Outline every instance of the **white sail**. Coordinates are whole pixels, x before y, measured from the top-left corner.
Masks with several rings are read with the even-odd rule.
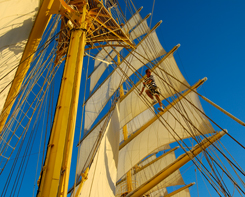
[[[95,69],[93,73],[91,74],[90,79],[90,91],[91,93],[96,84],[105,70],[108,66],[108,64],[104,62],[103,62],[99,60],[104,60],[108,62],[112,62],[112,61],[116,56],[123,48],[124,47],[115,47],[115,49],[114,49],[110,46],[101,49],[95,58],[94,69]],[[133,17],[128,20],[122,29],[124,32],[128,32],[138,24],[142,19],[139,13],[136,13]],[[133,30],[130,37],[134,38],[134,39],[146,33],[149,28],[147,24],[145,20],[144,19],[143,25],[139,25],[142,30],[140,32],[139,27],[134,28],[137,30]],[[116,42],[114,42],[109,42],[109,44],[112,44]]]
[[[160,66],[153,71],[158,74],[159,74],[160,78],[153,73],[157,85],[160,89],[162,95],[166,98],[167,98],[177,93],[174,90],[164,82],[161,79],[161,78],[165,80],[179,92],[185,90],[187,86],[189,86],[188,82],[186,80],[183,76],[179,69],[173,56],[173,54],[171,54],[159,65]],[[139,97],[139,91],[136,90],[142,90],[142,83],[140,83],[125,99],[124,98],[120,104],[120,121],[121,127],[127,123],[139,114],[141,113],[149,107],[146,103],[145,99],[141,97]],[[180,81],[186,85],[186,86],[185,86],[180,83],[166,74],[165,75],[165,71],[169,73],[171,75],[175,77]],[[147,96],[145,92],[143,94],[146,99],[148,100],[148,104],[152,102],[152,100]],[[165,70],[164,71],[162,71],[161,69]],[[163,99],[162,97],[161,100]]]
[[[117,169],[118,158],[119,138],[119,113],[117,105],[108,124],[108,125],[97,152],[95,156],[88,175],[88,180],[86,180],[79,195],[80,196],[92,197],[93,196],[100,197],[111,196],[115,196],[116,185]]]
[[[108,67],[108,63],[112,63],[113,63],[112,59],[113,60],[117,54],[118,51],[118,53],[124,48],[122,47],[115,47],[114,51],[112,47],[105,47],[105,48],[101,50],[101,52],[104,51],[106,56],[108,51],[110,54],[104,58],[98,57],[97,56],[95,57],[99,59],[95,59],[95,64],[98,64],[98,66],[91,75],[90,78],[90,91],[91,93],[100,78],[102,74],[103,74],[107,67]],[[104,62],[103,62],[100,60],[104,60],[107,62]]]
[[[172,197],[190,197],[190,193],[188,188],[187,188],[183,190],[178,193],[171,196]]]
[[[141,14],[140,16],[139,12],[138,12],[134,14],[125,24],[122,28],[122,30],[126,33],[127,33],[137,25],[142,19]]]
[[[151,162],[157,158],[156,155],[157,154],[153,154],[147,157],[143,160],[136,165],[140,167],[140,168]]]
[[[126,33],[128,32],[138,24],[142,19],[139,13],[136,13],[134,16],[129,19],[123,27],[122,30]],[[109,46],[102,49],[97,53],[96,58],[103,59],[104,59],[108,56],[108,52],[109,54],[113,49]],[[95,58],[94,69],[98,67],[100,65],[101,61],[98,60],[96,59]],[[108,44],[113,44],[113,42],[109,42]]]
[[[0,113],[3,107],[11,85],[12,80],[13,80],[21,58],[26,45],[27,41],[35,20],[35,18],[39,8],[40,0],[27,0],[23,1],[15,0],[9,1],[0,1],[0,14],[1,12],[0,21],[0,81]]]
[[[130,32],[130,39],[133,40],[149,32],[150,30],[149,26],[148,25],[146,20],[143,20],[137,27]]]
[[[131,55],[127,56],[126,60],[125,60],[120,64],[120,68],[116,68],[112,74],[102,85],[89,99],[86,103],[85,110],[86,113],[84,129],[88,131],[94,121],[105,105],[110,98],[122,83],[127,79],[126,76],[130,76],[137,70],[149,62],[165,54],[166,53],[159,41],[155,31],[154,31],[148,35]],[[133,64],[134,70],[130,69],[129,66]],[[150,43],[150,48],[149,46]]]
[[[87,136],[85,140],[84,139],[80,145],[79,144],[78,151],[79,153],[77,165],[77,175],[80,175],[83,169],[86,169],[87,165],[88,167],[88,163],[92,158],[92,152],[95,145],[98,140],[100,135],[100,130],[101,132],[104,124],[105,124],[106,118],[98,124],[97,127],[95,127],[91,133]]]
[[[144,183],[151,179],[154,176],[167,166],[174,162],[176,159],[174,152],[172,152],[167,155],[161,158],[148,166],[144,168],[142,167],[148,163],[149,162],[154,161],[152,160],[156,159],[155,155],[144,161],[144,165],[141,166],[142,170],[139,171],[132,175],[133,184],[133,188],[135,189],[142,185]],[[179,170],[177,170],[168,177],[162,181],[148,192],[147,193],[158,190],[160,188],[165,188],[171,186],[180,185],[184,185],[184,182]],[[117,187],[119,191],[122,187],[122,186],[126,184],[126,180],[117,185]],[[126,191],[127,190],[123,191],[126,192]]]
[[[184,112],[185,115],[199,131],[195,130],[193,126],[187,125],[187,122],[177,110],[172,107],[170,110],[162,115],[161,120],[163,121],[163,125],[159,119],[154,122],[149,126],[141,133],[120,150],[119,154],[118,179],[121,177],[135,165],[145,157],[153,151],[159,147],[176,141],[176,139],[178,140],[194,136],[200,135],[199,130],[203,134],[215,132],[212,127],[207,118],[194,108],[189,102],[183,100],[174,106],[181,110],[182,114]],[[202,111],[203,110],[198,97],[195,93],[189,93],[186,97],[190,102]],[[190,134],[186,132],[189,130]],[[174,117],[170,114],[173,113]],[[189,129],[192,128],[192,130]]]
[[[139,13],[136,13],[133,17],[128,20],[122,29],[124,32],[128,32],[138,24],[142,19]],[[102,49],[97,53],[96,58],[103,59],[104,59],[108,56],[108,52],[109,54],[113,49],[109,46]],[[95,59],[94,68],[97,68],[100,64],[101,62],[99,60]],[[113,44],[113,42],[109,42],[109,44]]]
[[[128,135],[130,135],[134,132],[136,131],[141,127],[147,122],[155,116],[155,114],[151,112],[152,108],[150,108],[144,111],[144,112],[140,114],[128,123],[127,126]],[[124,139],[124,137],[122,129],[121,128],[120,135],[120,141],[121,143]],[[121,117],[121,114],[120,115]]]
[[[150,193],[149,192],[149,197],[162,197],[168,194],[167,189],[166,188],[162,188],[162,189],[157,190]]]

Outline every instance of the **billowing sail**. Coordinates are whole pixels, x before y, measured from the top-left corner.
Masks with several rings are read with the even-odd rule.
[[[189,93],[186,98],[193,104],[191,104],[185,100],[180,101],[175,107],[180,110],[184,113],[184,117],[173,107],[168,111],[161,116],[160,120],[158,119],[149,126],[141,133],[120,150],[119,154],[118,179],[119,179],[136,164],[153,151],[159,147],[176,141],[182,139],[195,136],[214,132],[213,128],[206,117],[193,107],[196,106],[199,110],[203,111],[203,110],[198,97],[195,93]],[[185,117],[192,122],[192,125],[188,124]]]
[[[137,27],[130,32],[130,39],[133,40],[145,34],[150,31],[150,29],[148,25],[146,20],[143,20]]]
[[[154,109],[150,108],[144,111],[144,112],[140,114],[129,122],[127,125],[128,136],[129,135],[130,135],[135,131],[136,131],[141,127],[147,122],[155,116],[154,112],[153,114],[152,111]],[[121,128],[120,137],[120,141],[121,143],[124,139],[123,134],[123,132]],[[121,113],[120,116],[121,118]],[[120,127],[122,128],[122,126]]]
[[[84,168],[85,170],[88,165],[89,165],[89,161],[93,158],[92,151],[94,150],[96,142],[99,140],[100,133],[103,129],[107,122],[107,119],[104,119],[93,130],[82,142],[79,146],[78,150],[79,154],[77,168],[77,175],[80,175]]]
[[[40,3],[40,0],[27,0],[23,1],[15,0],[9,1],[0,1],[0,14],[1,12],[0,21],[0,112],[2,111],[4,104],[13,80],[24,50],[35,20],[36,15],[38,11]]]
[[[112,47],[106,47],[103,49],[96,55],[95,64],[99,64],[98,65],[95,69],[93,73],[91,74],[90,79],[90,91],[91,93],[101,76],[108,66],[108,64],[109,64],[113,63],[112,59],[114,59],[117,54],[118,51],[118,53],[124,48],[122,47],[115,47],[114,51]],[[106,57],[104,57],[100,55],[104,55]],[[105,54],[101,54],[101,53],[105,53]],[[100,61],[103,60],[104,62]],[[108,54],[109,52],[109,55],[106,54]]]
[[[176,160],[174,152],[172,152],[145,167],[143,167],[156,159],[155,155],[152,156],[141,164],[139,168],[136,167],[136,171],[132,176],[133,184],[133,188],[135,189],[142,185],[144,183],[151,179],[154,176],[167,166],[172,163]],[[177,171],[176,171],[168,177],[162,181],[156,186],[150,190],[147,194],[160,189],[161,188],[165,188],[171,186],[180,185],[184,185],[184,182],[180,173],[178,169]],[[127,191],[128,190],[122,191],[123,185],[127,184],[126,183],[126,179],[117,185],[117,191],[123,193]]]
[[[190,193],[188,188],[185,189],[176,194],[172,195],[172,197],[190,197]]]
[[[127,33],[137,25],[142,19],[140,14],[138,13],[140,12],[136,12],[125,24],[122,28],[122,30],[126,33]]]
[[[94,67],[94,72],[91,74],[90,79],[90,91],[91,93],[96,84],[107,67],[109,62],[110,64],[116,56],[123,48],[124,47],[115,47],[113,50],[113,47],[109,46],[104,48],[99,51],[95,58]],[[130,33],[130,39],[133,40],[148,32],[150,30],[145,19],[142,23],[139,22],[143,20],[142,19],[139,13],[136,13],[132,18],[128,20],[122,29],[123,29],[123,31],[127,33],[138,24],[141,23],[131,32]],[[109,45],[111,44],[112,45],[117,42],[110,42]],[[101,61],[101,60],[105,60],[106,61]]]
[[[159,87],[162,95],[166,98],[167,98],[173,95],[186,89],[187,88],[185,87],[190,85],[188,83],[185,79],[181,73],[172,54],[171,53],[159,66],[159,68],[157,68],[153,71],[159,75],[159,77],[153,74],[156,81],[157,86]],[[139,91],[136,90],[141,90],[142,86],[142,83],[135,87],[133,91],[122,100],[120,104],[120,116],[121,114],[120,121],[121,127],[127,123],[129,121],[148,108],[148,106],[146,103],[145,99],[141,97],[139,97]],[[182,84],[166,74],[164,71],[168,72],[171,75],[175,77],[184,84],[186,85],[186,86],[182,85]],[[151,103],[152,102],[150,98],[144,93],[143,93],[148,101],[148,104]],[[165,80],[166,80],[166,82],[162,81],[161,78]],[[166,83],[171,84],[172,88]],[[174,91],[173,88],[177,90],[177,92]]]
[[[165,54],[165,51],[161,45],[159,41],[155,31],[153,31],[140,43],[136,50],[126,57],[123,62],[119,66],[119,68],[116,68],[110,76],[104,82],[101,86],[89,99],[86,104],[85,109],[86,112],[84,128],[87,132],[105,105],[118,88],[127,78],[133,74],[135,70],[137,70],[149,62]],[[133,65],[134,69],[130,69],[130,65]],[[151,43],[151,47],[147,47]]]
[[[103,136],[99,147],[97,152],[95,156],[88,175],[88,180],[86,180],[79,195],[80,196],[88,196],[86,197],[93,196],[101,197],[108,196],[115,196],[116,185],[117,169],[118,157],[119,135],[119,114],[118,107],[116,107],[109,122],[108,126]]]
[[[149,195],[148,193],[149,197],[162,197],[168,194],[167,189],[166,188],[162,188],[157,190],[153,192],[152,191]]]
[[[137,13],[129,19],[123,27],[122,30],[126,33],[127,33],[139,23],[142,19],[139,13]],[[108,53],[111,53],[113,49],[113,48],[109,46],[102,49],[97,53],[96,58],[103,59],[105,59],[108,55]],[[94,65],[94,69],[95,69],[99,66],[100,66],[101,63],[102,62],[97,59],[95,59]],[[108,45],[113,44],[113,42],[109,42]]]

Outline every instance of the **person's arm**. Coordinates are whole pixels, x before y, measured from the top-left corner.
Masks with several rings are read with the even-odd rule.
[[[147,81],[146,84],[150,84],[152,80],[151,79]]]
[[[141,92],[139,93],[140,97],[143,92],[145,87],[145,82],[143,82],[143,86]]]

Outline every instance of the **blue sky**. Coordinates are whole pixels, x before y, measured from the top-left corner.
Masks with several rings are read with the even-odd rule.
[[[189,0],[185,1],[181,0],[155,0],[155,4],[152,21],[152,27],[160,20],[164,21],[157,30],[158,38],[167,52],[180,42],[181,46],[175,54],[176,60],[183,74],[191,85],[204,77],[209,78],[199,90],[200,93],[208,98],[245,122],[244,102],[245,92],[243,87],[245,84],[244,80],[245,64],[244,45],[245,47],[245,1],[241,0],[205,0]],[[227,129],[229,133],[243,144],[245,144],[245,128],[202,100],[201,100],[205,113],[223,128]],[[221,141],[232,154],[241,166],[245,169],[245,161],[243,157],[244,151],[226,135]],[[152,5],[153,1],[139,0],[135,0],[136,7],[144,6],[141,12],[142,17],[146,16],[148,13],[152,12]],[[182,175],[186,183],[197,182],[195,175],[194,168],[192,168]],[[199,173],[197,173],[198,181],[199,196],[204,197],[208,196],[206,188]],[[70,185],[74,179],[74,171],[76,160],[76,147],[73,156],[73,160]],[[25,190],[30,189],[30,184],[24,184],[20,196],[24,196]],[[194,186],[190,189],[192,196],[198,196],[197,187]],[[29,164],[28,169],[35,169],[36,161]],[[213,189],[209,187],[210,193],[214,196],[218,196]],[[27,173],[24,182],[32,181]],[[78,137],[74,141],[74,147],[78,143]],[[180,171],[185,171],[191,163],[185,167]],[[27,196],[32,196],[32,187],[30,191]],[[77,137],[79,134],[79,128],[76,132]],[[4,180],[7,175],[3,174],[1,178],[4,176]],[[78,121],[81,115],[82,114],[78,114]],[[36,157],[34,154],[33,158],[35,161]],[[57,74],[61,75],[62,71]],[[239,196],[237,192],[235,196]],[[33,150],[33,153],[37,150]]]
[[[175,54],[175,57],[180,69],[190,84],[193,84],[200,79],[207,76],[208,80],[199,90],[199,92],[226,110],[245,122],[245,116],[244,107],[245,109],[244,98],[245,94],[244,87],[245,58],[244,54],[245,36],[245,2],[241,0],[230,1],[226,0],[203,1],[191,0],[184,1],[180,0],[164,1],[166,0],[155,0],[155,3],[152,22],[152,27],[157,21],[162,20],[163,22],[157,30],[158,36],[164,48],[168,51],[175,45],[179,43],[182,45]],[[245,145],[245,128],[223,114],[202,100],[201,100],[205,113],[223,128],[227,129],[229,133],[241,143]],[[221,141],[240,164],[245,168],[243,156],[244,150],[235,143],[226,135]],[[190,189],[192,196],[209,196],[205,186],[198,172],[198,185],[199,193],[197,193],[197,187],[194,186]],[[191,182],[197,182],[193,167],[188,172],[183,174],[184,179],[187,184]],[[152,11],[152,6],[147,6],[148,1],[139,1],[135,1],[138,8],[141,4],[145,8],[140,12],[143,16]],[[218,196],[213,189],[208,188],[212,196]],[[187,167],[181,169],[183,172]],[[238,196],[237,192],[234,196]]]

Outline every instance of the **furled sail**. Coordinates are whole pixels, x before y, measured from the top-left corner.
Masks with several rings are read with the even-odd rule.
[[[35,20],[36,15],[38,11],[40,4],[40,0],[27,0],[23,1],[15,0],[9,1],[0,1],[0,14],[1,12],[0,21],[0,77],[1,81],[0,90],[0,112],[2,112],[3,107],[13,80],[21,58],[26,45],[27,41]]]
[[[167,166],[172,163],[176,160],[174,152],[171,152],[160,159],[151,164],[147,166],[146,165],[150,163],[152,161],[156,159],[156,155],[155,154],[150,157],[140,165],[139,169],[136,168],[136,172],[132,175],[133,184],[133,188],[135,189],[142,185],[144,183],[151,179],[154,176]],[[171,186],[180,185],[184,185],[184,182],[181,175],[179,169],[172,174],[168,177],[162,181],[156,186],[150,190],[147,194],[151,193],[151,192],[159,190],[161,188],[165,188]],[[117,186],[117,193],[123,193],[127,191],[126,188],[122,186],[126,185],[126,180],[120,182]],[[121,191],[123,187],[126,191]]]
[[[175,108],[173,107],[168,111],[161,116],[162,124],[159,119],[158,119],[149,126],[135,138],[122,148],[119,153],[118,180],[128,171],[141,160],[148,155],[157,148],[164,145],[169,144],[178,140],[186,138],[214,132],[214,130],[211,125],[207,118],[197,110],[194,106],[196,106],[199,110],[203,111],[203,110],[198,97],[195,93],[191,92],[185,97],[193,104],[191,104],[185,100],[183,100],[176,104]],[[192,122],[192,125],[188,124],[185,117]],[[179,109],[183,114],[184,112],[184,117],[179,113],[176,109]]]
[[[95,156],[88,175],[88,180],[86,180],[79,195],[80,196],[88,196],[86,197],[93,196],[101,197],[108,196],[115,196],[116,185],[117,169],[118,157],[119,135],[119,114],[118,107],[116,106],[105,132],[97,152]],[[78,185],[75,191],[78,189]]]
[[[165,54],[166,53],[159,41],[155,31],[152,31],[140,44],[135,51],[130,54],[124,60],[119,66],[119,68],[116,68],[113,72],[96,91],[86,102],[85,111],[86,112],[84,128],[87,132],[103,108],[110,98],[118,88],[127,78],[133,74],[135,70],[137,70],[149,62]],[[130,69],[128,65],[133,65],[134,70]],[[150,43],[150,47],[147,47]]]
[[[159,75],[159,77],[153,74],[156,81],[157,86],[159,87],[162,95],[166,98],[167,98],[177,93],[171,87],[161,80],[161,78],[162,78],[179,92],[185,90],[187,85],[188,87],[189,86],[188,82],[185,79],[179,69],[174,58],[173,54],[171,54],[153,71]],[[120,106],[120,121],[121,127],[149,107],[146,103],[144,99],[141,98],[143,97],[139,97],[139,91],[136,90],[141,90],[142,86],[142,82],[132,91],[121,101]],[[186,86],[183,85],[179,82],[167,75],[164,71],[168,72],[171,75],[175,77],[184,84],[186,85]],[[149,103],[153,102],[147,96],[144,97],[148,100],[148,104]],[[142,94],[146,95],[145,93]],[[163,99],[162,97],[161,100]]]

